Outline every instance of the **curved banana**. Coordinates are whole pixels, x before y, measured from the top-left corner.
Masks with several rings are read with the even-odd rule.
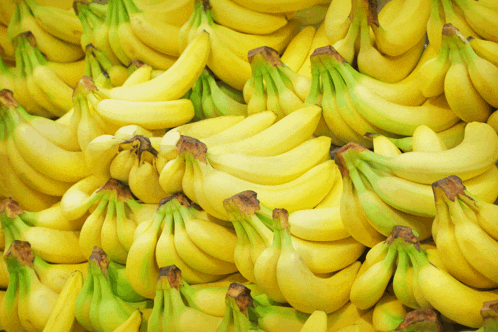
[[[288,225],[281,233],[282,247],[276,270],[278,284],[282,293],[287,301],[295,308],[303,312],[310,313],[316,310],[323,310],[328,313],[335,311],[342,307],[348,300],[351,287],[361,264],[359,262],[355,262],[328,278],[320,278],[314,275],[308,268],[293,247]]]
[[[291,69],[296,72],[300,69],[305,60],[308,53],[310,49],[316,30],[313,26],[308,26],[304,28],[290,41],[281,57],[281,61],[287,65]]]
[[[498,43],[491,41],[477,38],[473,38],[469,37],[468,40],[476,54],[482,58],[487,60],[492,63],[496,66],[498,66],[498,56],[495,54],[498,54]]]
[[[310,316],[306,321],[302,328],[299,332],[327,332],[327,316],[325,312],[324,311],[316,310]]]
[[[147,82],[131,87],[117,87],[105,92],[111,99],[135,101],[144,101],[149,102],[174,100],[183,96],[198,78],[206,66],[209,54],[210,45],[209,43],[210,37],[208,33],[200,33],[189,45],[178,59],[173,66],[157,77]],[[169,88],[164,89],[165,85]],[[188,68],[187,72],[184,71]]]
[[[81,218],[88,210],[103,194],[95,191],[105,183],[105,182],[94,176],[89,176],[77,182],[67,190],[65,194],[62,197],[60,207],[63,216],[69,220],[75,220]]]
[[[233,0],[240,5],[253,10],[262,12],[273,13],[284,13],[298,11],[313,6],[323,1],[321,0],[302,0],[284,1],[280,0],[278,1],[274,1],[270,3],[260,0],[243,1],[241,0]]]

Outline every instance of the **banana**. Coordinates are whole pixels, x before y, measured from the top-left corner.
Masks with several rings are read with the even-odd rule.
[[[455,227],[452,222],[448,208],[442,197],[444,194],[436,187],[434,187],[434,194],[436,203],[437,215],[437,223],[433,223],[433,233],[436,234],[435,240],[439,254],[443,261],[448,273],[461,282],[469,286],[479,288],[490,288],[495,287],[495,283],[487,278],[479,271],[473,267],[465,257],[457,242],[455,231]]]
[[[150,162],[142,160],[135,159],[135,163],[130,170],[129,177],[129,183],[131,191],[144,202],[149,203],[160,203],[158,202],[168,194],[161,188],[159,181],[159,175],[155,167]],[[144,183],[143,179],[148,179],[148,181]]]
[[[57,293],[61,293],[67,280],[74,271],[81,271],[83,274],[83,279],[86,275],[87,263],[75,264],[50,264],[44,261],[38,256],[35,253],[35,258],[33,262],[33,267],[41,282]]]
[[[173,3],[164,1],[155,3],[150,3],[150,5],[142,4],[138,4],[139,8],[145,12],[148,15],[154,16],[160,19],[164,22],[180,27],[186,22],[187,22],[192,13],[194,9],[194,1],[190,0],[184,0],[180,1],[177,1]]]
[[[350,300],[359,308],[365,310],[375,305],[381,298],[384,293],[388,283],[394,273],[395,268],[394,263],[397,255],[397,251],[395,247],[390,245],[386,257],[382,260],[372,265],[359,276],[356,278],[351,287]]]
[[[112,331],[117,332],[131,332],[135,331],[138,332],[142,323],[143,318],[142,313],[140,310],[141,309],[137,309],[129,316],[130,317],[115,329]]]
[[[291,114],[275,124],[255,135],[246,139],[240,141],[212,147],[209,154],[236,153],[243,153],[256,156],[270,156],[280,154],[289,150],[303,142],[313,133],[318,123],[321,109],[316,106],[309,106],[293,112]]]
[[[398,250],[398,260],[396,270],[394,274],[393,283],[393,289],[396,296],[405,306],[416,309],[420,307],[415,297],[414,290],[413,266],[410,265],[410,260],[408,255],[405,250],[402,248]]]
[[[451,65],[449,54],[449,48],[448,41],[443,34],[443,41],[438,56],[426,62],[418,71],[420,80],[419,87],[420,90],[425,97],[435,97],[444,93],[444,85],[445,77]]]
[[[42,331],[46,325],[55,306],[59,294],[53,291],[42,283],[41,283],[32,266],[33,252],[30,250],[29,243],[20,241],[14,241],[8,253],[16,257],[21,265],[19,269],[20,280],[18,312],[21,324],[24,329],[34,331]]]
[[[415,247],[409,246],[407,250],[411,260],[418,268],[417,281],[423,295],[436,310],[440,311],[443,315],[456,322],[471,327],[478,328],[482,323],[483,318],[479,314],[482,303],[496,298],[496,291],[478,291],[467,286],[461,283],[442,270],[441,270],[430,264],[427,258],[422,254],[416,251]],[[463,297],[466,301],[462,301]]]
[[[223,317],[225,312],[225,303],[226,289],[229,287],[218,287],[198,289],[193,288],[189,285],[183,279],[183,287],[180,288],[180,292],[182,296],[186,299],[189,306],[193,308],[203,312],[209,315],[219,317]]]
[[[75,325],[77,321],[74,313],[75,311],[74,305],[77,297],[83,286],[83,273],[77,270],[72,273],[70,277],[66,282],[55,304],[52,312],[43,330],[44,331],[51,331],[55,330],[64,331],[70,331]]]
[[[476,38],[469,37],[468,40],[476,54],[482,58],[492,63],[496,66],[498,66],[498,56],[496,56],[498,49],[498,43],[492,41]]]
[[[316,310],[310,316],[306,321],[302,328],[299,332],[310,332],[314,331],[319,332],[326,332],[327,330],[327,316],[325,312],[324,311]]]
[[[389,168],[394,174],[405,179],[420,183],[428,184],[450,175],[456,175],[464,181],[483,173],[493,167],[494,161],[498,159],[498,138],[492,127],[484,123],[473,122],[466,125],[464,138],[462,142],[454,148],[436,153],[428,152],[411,152],[392,158],[388,162],[383,158],[378,158],[372,153],[360,153],[361,158],[372,161],[375,159],[380,164]],[[489,142],[484,150],[479,149],[482,141]],[[467,155],[465,162],[462,161],[462,155]],[[369,159],[366,155],[373,158]]]
[[[291,226],[291,231],[293,235],[302,239],[310,241],[336,241],[350,237],[350,233],[346,229],[343,224],[340,215],[340,207],[336,205],[336,207],[308,210],[295,211],[289,215],[289,223]]]
[[[108,26],[108,34],[107,38],[110,45],[110,48],[115,55],[119,60],[120,64],[127,65],[132,60],[126,53],[123,49],[121,44],[121,40],[119,35],[119,31],[120,23],[122,16],[122,12],[124,9],[124,4],[121,0],[117,2],[112,2],[108,9],[107,15],[111,17]]]
[[[396,56],[384,55],[372,45],[379,43],[376,36],[375,41],[370,35],[370,28],[366,19],[362,19],[360,33],[360,46],[357,58],[358,67],[359,71],[363,73],[385,82],[392,83],[398,82],[405,78],[415,67],[423,51],[425,43],[425,35],[421,34],[419,38],[407,51]],[[405,21],[401,20],[399,24]],[[398,18],[402,17],[401,13]],[[371,20],[376,18],[368,18]],[[398,50],[398,47],[393,48]]]
[[[457,0],[456,5],[461,8],[465,20],[468,24],[474,31],[485,39],[493,41],[498,43],[498,33],[496,32],[497,24],[496,20],[497,16],[496,11],[487,7],[472,3],[466,0]]]
[[[151,130],[175,127],[186,123],[192,119],[194,115],[194,109],[190,100],[186,99],[167,101],[153,101],[149,102],[109,99],[105,99],[98,102],[96,109],[99,114],[106,120],[120,126],[135,124],[147,129]],[[137,112],[138,107],[141,111]]]
[[[374,246],[386,238],[371,225],[360,204],[358,195],[352,181],[345,168],[341,167],[341,171],[343,183],[343,190],[340,203],[340,211],[341,219],[345,228],[355,240],[370,248]]]
[[[187,92],[200,75],[206,65],[210,47],[209,44],[210,37],[208,33],[200,33],[189,45],[175,63],[175,64],[158,77],[147,82],[131,87],[117,87],[105,92],[112,99],[134,101],[144,101],[148,102],[174,100],[179,98]],[[189,68],[188,72],[184,72],[185,68]],[[164,86],[170,87],[164,90]]]
[[[414,131],[413,136],[412,145],[413,151],[431,152],[435,152],[447,150],[447,148],[443,140],[431,129],[425,125],[421,125]]]
[[[262,12],[271,13],[284,13],[298,11],[313,6],[323,1],[321,0],[312,0],[302,1],[304,0],[290,2],[284,1],[278,1],[270,3],[264,1],[258,0],[244,1],[238,0],[234,0],[234,2],[240,5],[253,10]]]
[[[466,122],[478,121],[485,122],[491,113],[491,107],[479,93],[473,84],[469,72],[468,67],[465,62],[462,53],[453,42],[450,46],[450,54],[452,63],[446,75],[444,83],[444,89],[447,100],[451,108],[460,118]],[[455,27],[449,26],[450,34],[455,31]],[[459,37],[454,36],[454,39]]]
[[[287,65],[291,69],[296,72],[300,69],[305,60],[308,53],[310,49],[316,30],[313,26],[307,26],[300,31],[289,43],[281,57],[281,61]]]
[[[374,309],[372,319],[372,324],[377,331],[391,331],[399,326],[403,321],[407,312],[406,307],[394,296],[385,296],[377,303]]]
[[[107,135],[101,135],[92,140],[88,145],[85,151],[85,160],[87,164],[92,171],[95,181],[100,181],[103,183],[112,177],[110,170],[112,164],[119,152],[119,145],[125,140],[116,138],[115,136]]]
[[[416,0],[415,1],[405,2],[397,15],[392,21],[385,25],[380,20],[371,26],[375,35],[375,43],[379,51],[384,54],[391,56],[398,56],[404,54],[416,45],[416,42],[425,36],[426,28],[426,23],[430,17],[431,9],[430,1]]]
[[[192,332],[201,330],[208,331],[215,331],[223,318],[213,316],[203,313],[203,312],[185,305],[181,296],[180,289],[182,286],[181,271],[174,265],[172,266],[168,266],[167,271],[168,279],[170,286],[169,293],[172,306],[172,324],[174,327],[175,331]]]
[[[0,305],[0,321],[2,325],[2,328],[11,331],[20,332],[25,331],[22,327],[18,312],[19,302],[19,294],[21,286],[20,283],[21,276],[19,272],[20,265],[17,259],[12,255],[8,249],[3,256],[3,257],[8,269],[10,277],[5,296]]]
[[[59,62],[72,62],[77,61],[83,58],[84,53],[80,46],[80,45],[69,43],[53,36],[42,28],[36,21],[29,7],[24,1],[18,4],[20,16],[20,32],[31,31],[35,37],[41,51],[46,55],[48,60]]]
[[[80,38],[82,34],[82,25],[74,13],[69,11],[58,8],[43,6],[34,1],[28,0],[26,2],[34,16],[36,21],[42,28],[44,30],[54,36],[67,42],[74,44],[79,44]]]
[[[128,57],[134,60],[136,59],[148,64],[157,69],[165,70],[171,67],[175,62],[176,58],[162,53],[153,48],[143,43],[141,39],[135,34],[131,26],[129,15],[139,11],[135,6],[129,5],[125,2],[118,10],[118,19],[119,21],[117,31],[120,41],[121,47]]]
[[[260,184],[271,185],[281,184],[292,181],[300,176],[313,167],[327,160],[329,156],[330,138],[326,137],[319,137],[302,143],[293,149],[279,155],[266,157],[252,156],[247,156],[238,154],[208,155],[208,159],[213,168],[230,174],[244,180]],[[293,169],[291,160],[306,160],[306,162],[300,163],[299,169]]]
[[[245,230],[240,221],[232,220],[237,236],[237,243],[234,252],[234,261],[239,271],[243,277],[252,282],[256,282],[254,266],[255,266],[255,262],[252,260],[251,253],[251,244],[247,234]],[[231,218],[230,212],[228,217]]]
[[[286,14],[273,14],[252,10],[234,2],[231,0],[211,0],[210,3],[212,16],[215,21],[222,25],[240,32],[250,34],[263,35],[272,33],[286,25],[288,21]]]
[[[340,172],[339,168],[336,168],[336,181],[335,181],[333,186],[329,192],[324,198],[314,209],[324,209],[333,207],[340,206],[340,204],[343,188],[342,177],[339,177],[340,173],[338,172]]]
[[[457,122],[458,119],[450,108],[443,96],[428,99],[420,106],[408,106],[398,105],[388,101],[377,95],[364,86],[354,81],[352,76],[339,62],[335,62],[335,68],[340,72],[347,85],[347,89],[356,108],[361,115],[371,123],[381,129],[393,133],[403,135],[412,135],[414,130],[421,124],[425,124],[437,132],[447,129]],[[400,130],[400,123],[403,123],[403,129]]]
[[[342,307],[348,300],[352,284],[361,265],[358,261],[352,264],[328,278],[320,278],[314,275],[308,268],[293,247],[288,224],[284,225],[284,229],[281,233],[282,247],[276,270],[278,284],[282,293],[287,301],[294,307],[303,312],[311,313],[315,310],[323,310],[327,313],[335,311]],[[300,290],[296,290],[297,280],[301,280]],[[337,288],[339,284],[342,286]]]
[[[330,42],[330,44],[334,44],[338,41],[346,37],[350,28],[351,22],[351,18],[349,17],[352,7],[352,1],[335,0],[331,2],[326,14],[324,21],[327,37]]]
[[[495,78],[498,72],[498,67],[492,63],[478,56],[473,50],[470,44],[465,40],[462,50],[463,56],[467,66],[470,78],[474,86],[484,100],[494,107],[498,107],[498,97],[494,91],[498,87],[498,82]]]
[[[386,157],[394,157],[398,155],[403,154],[402,153],[396,145],[385,136],[381,135],[374,135],[373,140],[372,138],[373,144],[373,151],[378,154],[382,155]],[[370,136],[367,132],[367,137]]]
[[[309,316],[309,315],[301,312],[291,307],[258,304],[255,298],[255,308],[252,310],[257,314],[258,324],[264,331],[273,332],[278,332],[287,331],[300,332],[300,330],[305,323]]]
[[[90,308],[91,304],[94,294],[94,279],[92,271],[94,267],[92,262],[87,267],[87,274],[83,284],[80,291],[75,300],[74,307],[74,314],[76,319],[85,329],[90,330],[94,329],[90,320],[89,315]]]

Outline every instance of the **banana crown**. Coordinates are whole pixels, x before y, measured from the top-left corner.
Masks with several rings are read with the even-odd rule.
[[[404,319],[396,329],[396,331],[402,331],[406,332],[423,330],[429,332],[442,332],[443,328],[442,324],[438,316],[437,312],[432,309],[418,309],[407,313]]]

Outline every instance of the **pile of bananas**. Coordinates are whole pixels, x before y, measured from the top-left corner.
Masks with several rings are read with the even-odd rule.
[[[106,332],[387,332],[498,331],[498,37],[498,2],[494,0],[237,0],[110,0],[105,4],[83,0],[1,0],[0,9],[0,255],[0,329],[9,332],[91,331]]]

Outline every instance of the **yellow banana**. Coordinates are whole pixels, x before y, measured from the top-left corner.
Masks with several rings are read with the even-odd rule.
[[[492,63],[496,66],[498,66],[498,56],[495,54],[498,54],[498,43],[492,41],[476,38],[469,37],[468,40],[476,54],[482,58],[487,60]]]
[[[315,310],[306,321],[302,328],[299,332],[327,332],[327,316],[325,312],[323,311]]]
[[[316,30],[313,26],[307,26],[300,31],[289,43],[281,57],[281,61],[287,65],[291,69],[296,72],[299,70],[306,59],[306,57],[310,49]]]

